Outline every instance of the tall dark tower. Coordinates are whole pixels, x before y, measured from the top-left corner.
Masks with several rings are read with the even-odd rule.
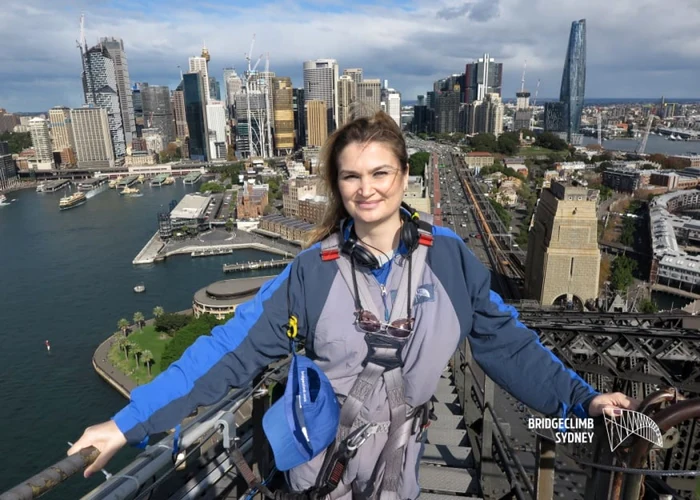
[[[586,71],[586,20],[581,20],[572,22],[561,85],[560,99],[565,105],[565,114],[564,118],[568,142],[575,143],[580,131],[581,118],[584,102]]]

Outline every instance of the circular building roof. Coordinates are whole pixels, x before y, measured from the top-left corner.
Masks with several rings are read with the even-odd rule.
[[[215,282],[197,291],[194,296],[194,301],[205,306],[213,306],[220,307],[237,305],[253,297],[264,283],[274,278],[274,276],[224,280]]]

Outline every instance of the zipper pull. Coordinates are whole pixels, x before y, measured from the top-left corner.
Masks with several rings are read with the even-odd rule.
[[[387,294],[385,285],[381,284],[380,285],[381,295],[384,297],[386,297]]]

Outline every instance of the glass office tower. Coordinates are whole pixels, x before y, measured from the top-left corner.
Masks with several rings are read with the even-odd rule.
[[[575,136],[580,133],[581,118],[584,102],[586,67],[586,21],[584,19],[572,22],[562,79],[560,100],[565,106],[565,131],[567,135],[567,140],[571,143],[575,142]]]
[[[206,121],[206,117],[204,99],[204,90],[202,86],[202,80],[199,73],[187,73],[183,75],[183,89],[185,105],[185,114],[190,137],[189,146],[190,159],[200,161],[208,161],[208,129]]]

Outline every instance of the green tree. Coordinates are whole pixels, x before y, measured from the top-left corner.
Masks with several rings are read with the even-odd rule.
[[[425,167],[430,161],[430,153],[421,151],[413,154],[409,158],[409,174],[416,176],[423,176]]]
[[[517,154],[520,148],[520,141],[519,134],[515,132],[506,132],[498,136],[497,142],[498,153],[499,152],[505,155],[511,156]]]
[[[224,191],[224,186],[217,182],[209,181],[202,184],[199,189],[199,192],[203,193],[205,192],[220,193]]]
[[[118,329],[120,329],[125,336],[126,332],[129,326],[129,321],[125,318],[123,318],[118,321]]]
[[[657,313],[659,309],[657,303],[650,299],[645,298],[640,301],[639,307],[639,311],[646,314],[653,314]]]
[[[130,343],[130,342],[127,338],[127,337],[122,334],[118,334],[116,338],[117,345],[119,349],[124,351],[125,359],[127,362],[128,360],[128,347]]]
[[[145,320],[145,318],[142,312],[138,311],[134,313],[133,320],[136,325],[141,329]]]
[[[613,168],[613,166],[612,162],[608,161],[603,161],[594,169],[596,173],[601,173],[609,169]]]
[[[31,133],[29,132],[7,132],[0,134],[0,141],[7,141],[11,154],[19,154],[23,150],[32,146]]]
[[[147,369],[149,377],[151,376],[151,365],[154,361],[154,359],[153,355],[151,351],[147,349],[145,349],[141,354],[141,360],[147,367]]]
[[[180,329],[189,324],[192,319],[191,316],[172,313],[165,313],[160,316],[156,317],[154,324],[156,331],[167,333],[168,335],[172,335]]]
[[[626,246],[631,247],[633,246],[635,241],[636,223],[635,219],[628,217],[624,217],[623,221],[620,239],[620,243]]]
[[[132,351],[135,361],[135,367],[138,368],[139,366],[139,356],[141,355],[142,351],[141,347],[137,344],[133,344]]]
[[[498,149],[498,143],[496,138],[494,134],[488,133],[482,133],[476,135],[469,139],[470,145],[474,151],[479,151],[495,153]]]
[[[187,348],[195,342],[198,337],[205,335],[209,335],[212,329],[216,326],[223,323],[223,321],[217,320],[215,316],[208,314],[202,314],[199,318],[193,319],[191,323],[176,332],[172,339],[168,342],[163,352],[161,359],[162,370],[165,370],[172,363],[178,360]]]
[[[164,310],[163,307],[159,306],[155,306],[152,312],[154,317],[157,318],[163,315],[164,314]]]
[[[567,142],[558,136],[550,132],[544,132],[537,137],[534,144],[540,147],[557,151],[565,151],[569,148]]]
[[[637,263],[633,260],[625,255],[620,255],[615,258],[612,263],[611,282],[612,288],[617,291],[623,291],[627,290],[634,280],[634,273],[637,267]]]
[[[232,231],[234,227],[234,223],[233,219],[230,218],[226,220],[225,227],[226,231],[230,232]],[[267,207],[264,208],[267,209]]]
[[[508,211],[505,207],[495,200],[489,197],[489,201],[493,207],[496,213],[499,218],[503,222],[505,226],[510,226],[512,218],[511,214]]]

